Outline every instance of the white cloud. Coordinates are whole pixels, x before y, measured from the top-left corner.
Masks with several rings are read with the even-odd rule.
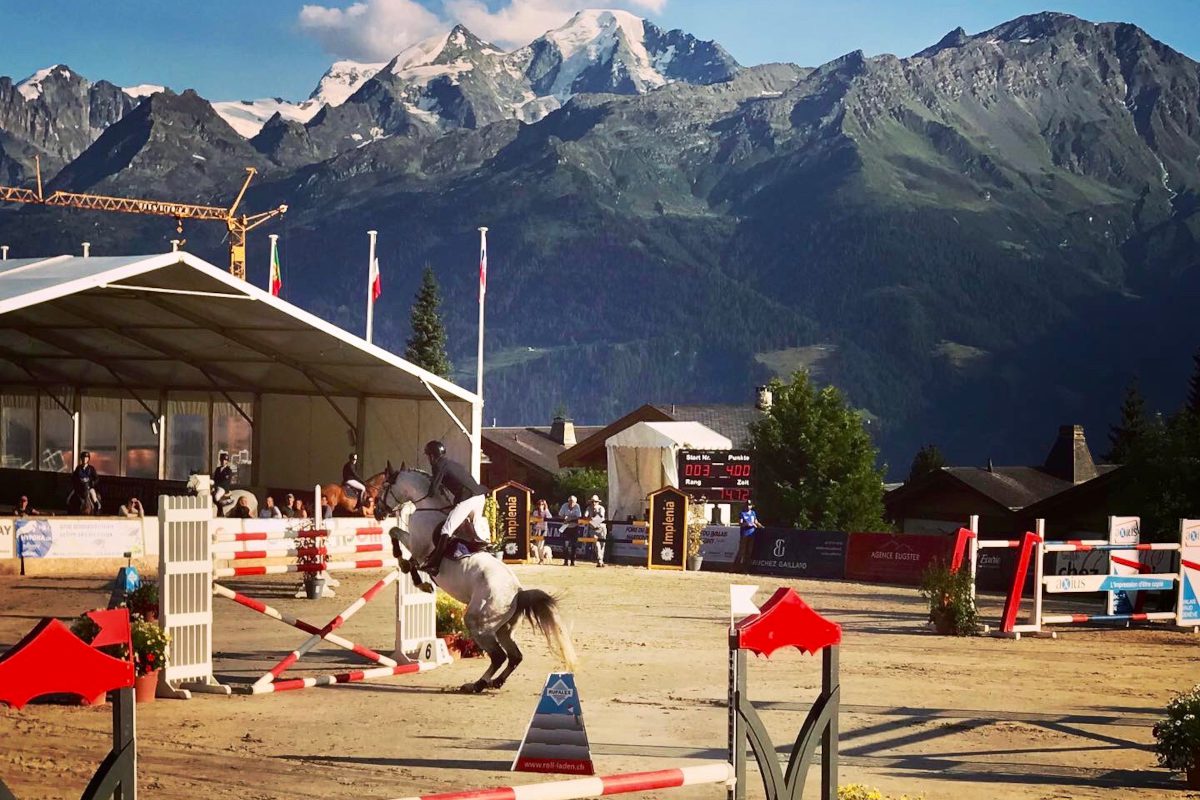
[[[409,45],[446,30],[446,24],[442,19],[414,0],[363,0],[343,9],[318,5],[304,5],[299,12],[299,26],[319,41],[326,51],[336,56],[364,61],[386,61]]]
[[[303,5],[299,18],[301,28],[315,37],[327,51],[338,57],[374,61],[389,59],[405,47],[429,36],[444,32],[455,23],[461,23],[481,38],[504,47],[518,47],[563,24],[576,12],[591,7],[625,8],[636,13],[661,13],[668,0],[594,0],[590,3],[577,0],[512,0],[492,11],[483,0],[442,0],[443,14],[439,16],[414,0],[362,0],[344,8],[318,5]]]

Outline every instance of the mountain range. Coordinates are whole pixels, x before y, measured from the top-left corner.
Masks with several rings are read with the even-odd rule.
[[[851,53],[824,65],[740,65],[721,47],[617,11],[588,11],[522,48],[506,53],[459,26],[378,64],[336,63],[306,101],[211,102],[191,92],[90,82],[61,65],[19,82],[0,77],[0,176],[9,185],[29,182],[35,154],[52,188],[214,203],[229,202],[247,165],[262,173],[244,202],[251,211],[287,202],[282,234],[286,297],[352,330],[361,328],[366,229],[379,229],[385,290],[375,317],[378,340],[400,350],[422,264],[434,264],[444,290],[452,356],[465,375],[473,369],[477,225],[491,227],[485,418],[505,424],[540,424],[563,404],[582,422],[605,422],[643,402],[749,402],[754,384],[805,365],[865,411],[893,475],[902,474],[918,445],[934,441],[956,462],[1039,463],[1058,423],[1085,423],[1098,452],[1125,383],[1136,373],[1152,404],[1178,403],[1197,336],[1191,322],[1200,292],[1200,65],[1129,24],[1090,22],[1055,12],[1026,16],[974,35],[958,29],[911,57]],[[18,254],[74,251],[85,237],[97,252],[161,251],[177,233],[162,220],[14,206],[0,209],[0,238]],[[220,229],[188,227],[188,249],[223,264]],[[266,280],[265,236],[251,239],[251,280]]]

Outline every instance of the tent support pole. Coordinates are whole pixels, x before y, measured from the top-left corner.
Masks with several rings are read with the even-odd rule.
[[[422,379],[422,383],[451,419],[468,439],[472,438],[471,433],[438,393],[428,382]]]

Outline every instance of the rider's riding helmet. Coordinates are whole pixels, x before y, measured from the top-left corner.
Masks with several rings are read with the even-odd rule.
[[[423,451],[430,460],[436,462],[446,455],[446,447],[440,441],[434,440],[427,443]]]
[[[229,454],[226,452],[221,452],[219,455],[219,460],[223,463],[229,461]]]
[[[354,461],[357,460],[357,453],[355,452],[351,452],[348,456],[348,460]]]

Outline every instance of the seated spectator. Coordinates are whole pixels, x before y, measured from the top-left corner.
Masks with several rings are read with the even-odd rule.
[[[309,514],[302,500],[296,500],[295,505],[295,512],[294,517],[300,519],[305,519],[309,518]]]
[[[282,519],[283,515],[280,509],[276,504],[273,497],[269,495],[266,498],[264,506],[259,510],[258,517],[264,519]]]
[[[127,502],[118,508],[118,516],[129,518],[144,518],[144,510],[139,499],[135,497],[131,497]]]
[[[243,496],[238,499],[235,506],[229,515],[231,518],[246,519],[251,519],[251,511],[247,497]]]
[[[13,510],[13,515],[17,517],[37,516],[41,513],[31,505],[27,496],[22,495]]]
[[[297,516],[296,511],[296,501],[295,496],[291,493],[287,493],[286,500],[282,512],[284,518],[294,518]]]

